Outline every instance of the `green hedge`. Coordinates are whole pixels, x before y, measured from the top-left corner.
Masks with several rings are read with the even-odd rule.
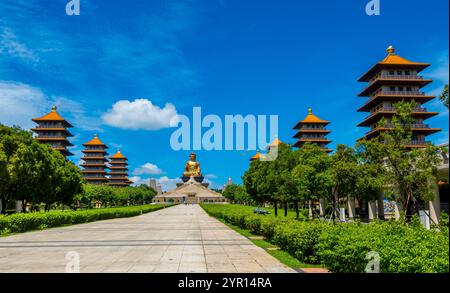
[[[35,230],[38,230],[60,226],[78,224],[108,219],[130,217],[158,210],[169,206],[171,205],[145,205],[143,206],[138,206],[115,208],[95,209],[76,211],[57,211],[28,213],[20,213],[7,216],[0,215],[0,235],[4,235],[12,233],[18,233]]]
[[[311,221],[299,221],[289,218],[259,215],[253,214],[250,209],[234,205],[202,205],[208,214],[244,229],[250,230],[255,234],[262,235],[267,239],[303,262],[313,264],[322,264],[333,272],[364,272],[368,261],[366,257],[369,252],[373,251],[378,253],[380,257],[380,272],[414,272],[418,273],[433,272],[449,273],[449,241],[448,226],[442,225],[439,231],[428,231],[420,226],[406,225],[396,222],[377,222],[369,224],[355,223],[340,223],[332,224],[317,220]]]

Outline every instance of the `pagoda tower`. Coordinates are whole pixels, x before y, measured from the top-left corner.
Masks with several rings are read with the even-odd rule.
[[[106,176],[107,174],[106,170],[108,168],[106,164],[108,162],[106,149],[108,148],[105,144],[100,141],[97,134],[95,134],[92,140],[84,144],[85,148],[82,152],[84,153],[84,157],[81,159],[85,161],[81,166],[85,169],[82,172],[86,181],[91,184],[102,184],[107,183],[108,179]]]
[[[119,149],[117,153],[109,157],[110,159],[109,166],[110,164],[109,170],[110,168],[109,177],[109,182],[108,184],[112,186],[123,187],[129,186],[132,182],[128,178],[127,172],[128,170],[127,166],[128,166],[127,159],[121,152]]]
[[[433,81],[430,79],[426,79],[418,74],[431,65],[428,63],[413,62],[403,58],[396,54],[394,47],[389,46],[387,50],[387,56],[381,61],[376,64],[357,81],[362,82],[368,82],[367,87],[357,96],[364,97],[369,97],[368,101],[357,110],[360,112],[369,112],[368,116],[357,126],[362,127],[371,127],[362,139],[371,139],[379,136],[382,131],[392,129],[390,122],[395,112],[394,103],[402,101],[414,101],[419,104],[414,110],[413,115],[415,122],[411,127],[413,134],[412,141],[406,143],[404,147],[423,147],[430,143],[425,140],[426,136],[441,130],[437,128],[432,128],[423,122],[427,119],[438,114],[437,112],[429,112],[422,105],[436,97],[425,94],[421,89]],[[379,123],[383,117],[386,122],[385,126]]]
[[[67,138],[73,136],[68,130],[68,128],[72,128],[73,126],[58,114],[56,106],[53,106],[51,112],[39,118],[37,118],[31,120],[38,124],[35,128],[30,129],[37,134],[36,139],[41,143],[49,145],[54,149],[59,151],[65,156],[71,156],[73,155],[67,148],[74,145],[69,142]]]
[[[155,178],[151,178],[150,181],[150,188],[152,188],[155,192],[157,189],[157,184]]]
[[[331,131],[324,128],[331,122],[323,120],[319,118],[313,114],[312,109],[309,109],[306,118],[299,122],[295,125],[294,129],[299,130],[294,137],[299,140],[293,146],[300,148],[307,142],[313,143],[317,145],[328,153],[333,151],[326,146],[332,141],[326,138],[326,137]]]

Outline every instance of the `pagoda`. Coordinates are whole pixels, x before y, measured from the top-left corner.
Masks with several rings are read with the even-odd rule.
[[[69,142],[67,138],[73,136],[68,130],[68,128],[72,128],[73,126],[58,114],[56,106],[53,106],[51,112],[39,118],[35,118],[31,120],[38,124],[35,128],[30,129],[37,134],[36,139],[41,143],[49,145],[54,149],[60,151],[65,157],[74,155],[66,148],[74,145]]]
[[[97,134],[96,134],[92,140],[84,144],[85,148],[82,152],[84,153],[84,157],[80,159],[84,160],[84,162],[81,166],[84,168],[82,172],[86,181],[91,184],[102,184],[107,183],[108,179],[106,176],[107,174],[106,170],[108,168],[106,164],[108,160],[106,157],[108,155],[106,151],[107,147],[104,143],[100,141]]]
[[[319,118],[313,114],[312,109],[309,109],[306,118],[299,122],[295,125],[294,129],[299,130],[294,137],[299,140],[293,146],[300,148],[307,142],[312,143],[317,145],[329,154],[332,150],[326,146],[332,141],[326,138],[326,137],[331,131],[324,128],[331,122],[323,120]]]
[[[128,166],[127,159],[121,152],[119,149],[117,153],[110,157],[109,168],[110,170],[109,175],[109,180],[108,184],[112,186],[123,187],[129,186],[132,182],[128,178],[127,172],[128,170],[127,166]]]
[[[421,89],[433,81],[430,79],[426,79],[418,74],[431,65],[427,63],[412,62],[395,54],[395,47],[389,46],[387,50],[387,56],[381,61],[376,64],[357,81],[362,82],[368,82],[367,87],[357,96],[364,97],[369,97],[368,101],[357,110],[360,112],[366,112],[370,114],[357,126],[362,127],[371,127],[362,139],[371,139],[379,136],[382,131],[392,129],[391,119],[396,112],[394,106],[395,102],[406,101],[408,102],[415,101],[418,105],[413,112],[415,123],[411,125],[413,136],[411,141],[405,143],[405,147],[411,148],[418,147],[423,147],[430,143],[426,141],[425,137],[441,130],[437,128],[432,128],[423,122],[427,119],[438,114],[437,112],[429,112],[422,105],[436,97],[424,93]],[[386,122],[382,125],[379,121],[384,118]]]

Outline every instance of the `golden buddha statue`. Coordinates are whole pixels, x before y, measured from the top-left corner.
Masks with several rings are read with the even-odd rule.
[[[186,164],[185,168],[185,172],[183,174],[184,177],[202,177],[201,171],[200,168],[200,164],[197,162],[195,153],[191,153],[190,155],[190,159]]]

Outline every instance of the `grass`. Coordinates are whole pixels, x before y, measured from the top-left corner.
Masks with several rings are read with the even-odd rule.
[[[295,270],[298,270],[304,268],[324,268],[320,265],[316,265],[306,264],[301,262],[287,252],[279,249],[277,246],[271,243],[264,239],[252,239],[252,237],[259,238],[260,236],[252,234],[250,230],[242,229],[234,225],[228,223],[221,219],[217,219],[226,225],[240,234],[248,238],[251,242],[257,246],[262,248],[269,254],[285,265]],[[254,207],[249,207],[252,212]],[[295,218],[295,211],[294,216]]]

